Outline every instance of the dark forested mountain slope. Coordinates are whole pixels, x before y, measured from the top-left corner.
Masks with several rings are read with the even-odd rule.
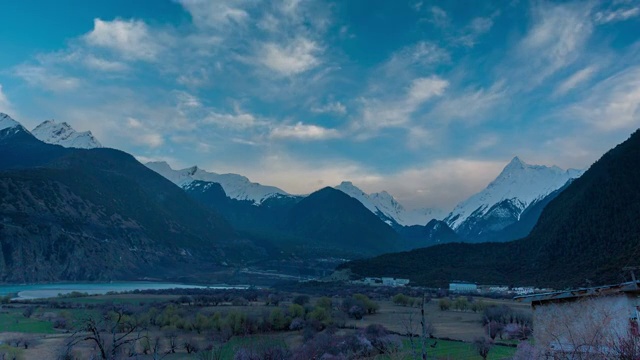
[[[327,187],[313,193],[296,204],[290,211],[287,225],[297,236],[308,239],[310,246],[339,248],[345,251],[351,251],[363,255],[370,255],[393,251],[400,249],[398,234],[389,226],[363,206],[359,201],[340,191],[332,188]]]
[[[135,276],[161,276],[165,270],[173,267],[177,269],[183,264],[214,264],[262,255],[253,245],[240,240],[231,226],[218,215],[190,199],[181,189],[141,164],[128,154],[112,149],[66,149],[59,146],[42,143],[27,132],[17,132],[0,138],[0,220],[0,281],[35,281],[108,279]]]
[[[625,265],[639,265],[640,247],[640,151],[640,131],[636,131],[629,139],[607,153],[582,176],[574,181],[544,208],[536,225],[526,238],[506,243],[462,244],[448,244],[396,254],[388,254],[372,259],[351,262],[341,266],[350,268],[357,274],[370,276],[383,275],[407,277],[418,283],[436,286],[445,286],[447,282],[455,279],[473,281],[486,284],[510,284],[551,286],[556,288],[623,281],[622,270]]]

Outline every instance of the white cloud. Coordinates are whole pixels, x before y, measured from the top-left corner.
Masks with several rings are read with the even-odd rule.
[[[330,102],[324,105],[320,106],[313,107],[312,106],[311,111],[317,113],[334,113],[340,115],[345,115],[347,111],[347,109],[345,105],[338,101],[334,101],[336,102]]]
[[[162,135],[158,133],[147,133],[135,137],[133,139],[136,143],[147,146],[152,148],[156,148],[164,144],[164,139]]]
[[[2,112],[6,114],[10,114],[13,113],[13,109],[9,100],[2,90],[2,84],[0,84],[0,112]]]
[[[248,12],[241,7],[248,1],[236,0],[224,0],[226,1],[216,0],[212,1],[208,0],[177,0],[190,14],[195,25],[201,28],[212,28],[221,29],[228,28],[235,25],[242,25],[246,23],[250,17]]]
[[[251,128],[257,126],[265,125],[265,121],[257,119],[253,114],[242,112],[237,112],[234,114],[211,111],[203,120],[203,123],[208,124],[214,124],[223,128],[226,128],[239,130]]]
[[[56,92],[63,91],[68,91],[76,89],[79,87],[81,82],[78,78],[50,73],[47,68],[39,66],[19,65],[14,70],[14,74],[26,81],[29,85]]]
[[[393,54],[381,67],[383,74],[390,78],[394,78],[400,75],[414,70],[423,71],[424,69],[437,64],[449,62],[451,57],[446,50],[432,43],[422,41],[403,48]]]
[[[84,40],[90,45],[109,49],[118,53],[126,59],[151,61],[155,60],[163,48],[160,41],[166,41],[166,39],[160,39],[159,33],[153,34],[147,25],[142,20],[128,20],[116,19],[112,21],[106,21],[96,18],[94,21],[94,29],[84,36]]]
[[[409,122],[411,116],[421,105],[435,97],[442,96],[450,83],[446,80],[435,76],[430,77],[420,78],[414,79],[405,91],[405,95],[399,99],[382,100],[378,99],[369,99],[365,98],[361,99],[362,106],[362,113],[358,125],[363,126],[369,129],[378,129],[388,127],[401,127],[405,125]]]
[[[440,28],[447,28],[450,24],[450,20],[448,14],[441,8],[436,6],[432,6],[429,10],[430,14],[429,22]]]
[[[425,78],[416,78],[411,84],[407,95],[406,104],[410,107],[416,107],[433,97],[442,95],[449,84],[447,81],[436,76]]]
[[[592,7],[581,4],[564,4],[560,5],[540,4],[531,9],[534,19],[533,25],[519,45],[519,60],[527,73],[515,75],[530,79],[531,87],[539,85],[547,78],[558,71],[573,63],[580,55],[593,30],[593,25],[589,16]]]
[[[340,137],[340,133],[334,129],[330,129],[315,125],[298,122],[294,125],[279,125],[272,129],[270,137],[274,138],[291,139],[304,140],[323,140]]]
[[[429,117],[437,120],[443,122],[454,120],[458,120],[469,123],[480,122],[500,103],[508,100],[503,82],[498,82],[487,88],[470,88],[454,94],[439,101],[429,113]]]
[[[616,131],[621,130],[627,132],[640,127],[640,65],[622,71],[604,80],[592,87],[590,95],[568,109],[565,114],[583,121],[602,131]]]
[[[112,61],[97,57],[93,55],[87,55],[84,59],[84,64],[88,67],[92,69],[98,70],[105,71],[119,72],[128,70],[129,68],[125,63],[117,61]]]
[[[319,56],[322,52],[322,48],[315,42],[303,37],[299,37],[286,44],[269,42],[262,45],[257,56],[259,62],[271,70],[281,75],[290,76],[305,72],[315,67],[321,63]]]
[[[613,10],[609,10],[597,12],[594,16],[595,22],[599,24],[604,24],[612,22],[624,21],[635,17],[640,16],[640,6],[635,6],[637,7],[624,8]]]
[[[558,86],[555,91],[556,94],[561,95],[565,94],[591,78],[598,69],[594,66],[589,66],[578,71],[571,75]]]
[[[463,29],[461,34],[454,40],[467,47],[472,47],[476,45],[478,37],[488,32],[492,28],[493,24],[493,17],[497,16],[498,12],[490,17],[479,17],[472,20],[470,24]]]
[[[11,104],[3,91],[3,88],[1,83],[0,86],[0,112],[15,116],[15,114],[13,114],[14,111],[11,105]]]

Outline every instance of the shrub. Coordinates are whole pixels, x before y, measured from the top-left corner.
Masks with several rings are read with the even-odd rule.
[[[249,305],[249,301],[243,297],[236,297],[231,302],[233,306],[245,306]]]
[[[407,296],[401,293],[396,295],[392,298],[393,303],[397,305],[406,306],[408,305],[410,301],[410,297]]]
[[[305,295],[298,295],[293,299],[293,303],[296,304],[303,306],[308,303],[309,303],[310,299],[309,296]]]
[[[332,309],[333,305],[333,302],[331,298],[327,297],[322,297],[318,299],[316,303],[316,307],[319,307],[324,308],[328,310]]]

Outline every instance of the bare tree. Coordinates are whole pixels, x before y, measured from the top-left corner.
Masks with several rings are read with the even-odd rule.
[[[535,317],[535,331],[534,335],[538,353],[575,359],[590,359],[617,358],[622,359],[629,358],[634,359],[633,354],[640,352],[640,339],[630,330],[633,321],[629,321],[629,299],[624,296],[603,296],[588,298],[570,303],[554,304],[537,307]]]
[[[116,358],[125,345],[135,343],[144,337],[141,333],[143,326],[127,313],[125,309],[121,307],[114,307],[111,311],[107,311],[102,318],[98,320],[91,316],[82,321],[82,325],[77,331],[72,334],[67,343],[67,354],[71,353],[72,348],[80,342],[87,341],[94,344],[99,354],[99,358],[105,360],[112,360]]]
[[[479,337],[475,339],[473,344],[479,355],[485,360],[486,360],[490,350],[493,344],[492,344],[491,340],[488,339],[483,336],[484,337]]]

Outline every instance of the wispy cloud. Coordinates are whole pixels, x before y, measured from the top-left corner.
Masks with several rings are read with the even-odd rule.
[[[583,121],[601,131],[615,131],[619,130],[630,131],[640,126],[640,67],[637,66],[623,70],[593,86],[589,96],[569,107],[565,114],[579,120]]]
[[[0,112],[8,114],[15,116],[13,108],[7,97],[3,91],[3,88],[1,83],[0,86]]]
[[[151,61],[155,60],[164,47],[163,42],[169,41],[160,34],[156,33],[152,35],[150,30],[146,24],[140,20],[130,20],[116,19],[112,21],[106,21],[96,18],[94,21],[94,29],[84,36],[84,40],[90,45],[105,48],[117,52],[125,59]]]
[[[14,69],[14,74],[27,82],[31,86],[56,92],[65,91],[69,91],[77,89],[81,83],[80,79],[75,77],[62,75],[49,72],[47,68],[39,66],[20,65]]]
[[[434,66],[442,63],[446,63],[450,61],[450,55],[448,51],[430,42],[421,41],[405,47],[393,53],[388,60],[381,65],[374,76],[377,78],[381,75],[385,77],[385,80],[390,79],[403,79],[408,76],[413,77],[415,72],[422,72],[429,69]]]
[[[475,46],[478,42],[478,38],[484,34],[488,33],[493,26],[494,20],[493,20],[500,12],[496,12],[488,17],[478,17],[473,19],[470,24],[465,27],[453,38],[454,42],[459,43],[462,45],[470,48]]]
[[[556,4],[539,3],[532,8],[533,23],[526,35],[519,44],[518,57],[520,68],[524,69],[525,73],[517,75],[529,80],[529,89],[538,86],[551,75],[573,63],[580,55],[593,30],[593,25],[590,18],[591,7],[583,4]]]
[[[616,9],[609,9],[601,11],[596,12],[594,16],[595,22],[599,24],[603,24],[627,20],[636,17],[640,16],[640,5],[636,4],[629,6],[622,6]]]
[[[277,139],[315,140],[323,140],[340,137],[342,135],[335,129],[329,129],[321,126],[310,124],[304,124],[299,122],[294,125],[280,125],[272,129],[270,136]]]
[[[485,119],[497,105],[507,101],[506,90],[504,82],[500,81],[495,83],[488,88],[477,88],[473,87],[460,90],[441,100],[429,113],[429,117],[445,123],[450,121],[457,120],[469,123],[478,123]]]
[[[237,25],[244,25],[251,17],[244,7],[249,1],[238,0],[218,1],[196,0],[177,0],[190,14],[195,25],[201,28],[209,28],[222,29]]]
[[[323,50],[316,42],[302,37],[298,37],[289,43],[283,44],[269,42],[262,45],[257,56],[261,64],[278,74],[286,76],[296,75],[311,69],[322,63],[319,57]]]
[[[450,83],[446,80],[436,76],[414,79],[407,88],[403,97],[394,99],[387,99],[386,100],[361,98],[362,112],[357,125],[364,127],[366,129],[373,130],[388,127],[395,127],[405,125],[409,120],[410,115],[413,113],[424,103],[435,97],[442,96]]]
[[[589,66],[576,72],[570,76],[561,83],[556,87],[555,93],[559,95],[563,95],[580,85],[587,81],[595,74],[597,70],[597,66]]]
[[[315,106],[311,108],[311,111],[315,113],[332,113],[340,115],[345,115],[347,112],[347,107],[339,101],[333,101],[335,102],[330,102],[320,106]]]

